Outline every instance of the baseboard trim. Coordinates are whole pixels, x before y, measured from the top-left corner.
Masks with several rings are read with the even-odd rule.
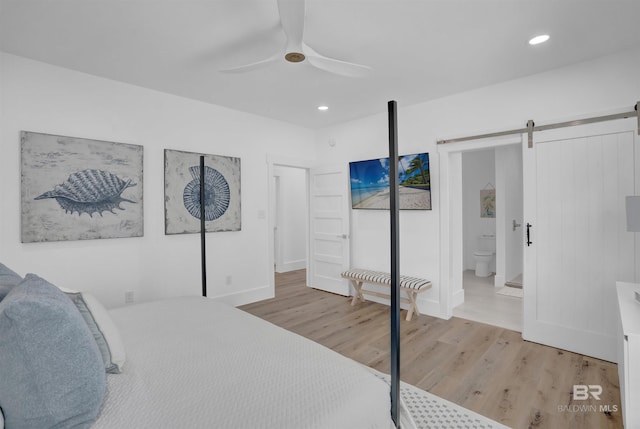
[[[235,307],[275,297],[274,289],[269,284],[251,289],[232,293],[224,295],[220,295],[209,298],[219,301],[224,302]]]
[[[306,267],[306,260],[296,260],[298,261],[294,261],[286,262],[280,265],[276,265],[275,270],[278,273],[283,273],[298,270],[307,268]]]

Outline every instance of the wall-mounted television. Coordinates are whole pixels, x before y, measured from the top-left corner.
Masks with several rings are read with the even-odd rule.
[[[367,209],[388,210],[390,206],[389,157],[369,160],[350,162],[350,181],[352,209]],[[398,160],[399,205],[401,210],[431,210],[430,174],[429,169],[429,153],[416,154],[400,156]]]

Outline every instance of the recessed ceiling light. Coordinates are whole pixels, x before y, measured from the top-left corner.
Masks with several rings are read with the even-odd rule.
[[[317,109],[320,111],[326,111],[330,108],[329,107],[325,105],[322,105],[317,107]]]
[[[543,35],[539,35],[530,39],[528,43],[531,45],[535,45],[543,43],[549,40],[550,36],[545,34]]]

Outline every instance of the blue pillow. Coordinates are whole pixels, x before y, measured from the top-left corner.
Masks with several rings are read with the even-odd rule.
[[[91,333],[79,311],[67,296],[56,287],[35,275],[28,273],[23,282],[13,288],[0,304],[0,354],[2,361],[0,368],[0,407],[3,411],[6,427],[15,429],[63,427],[88,428],[96,420],[106,392],[106,376],[101,355]]]
[[[121,372],[126,358],[124,347],[118,330],[107,311],[97,299],[90,294],[85,292],[65,292],[77,308],[88,326],[101,353],[105,366],[105,372],[117,374]]]
[[[0,263],[0,302],[9,292],[9,291],[19,284],[23,279],[16,273],[4,265],[5,264]]]

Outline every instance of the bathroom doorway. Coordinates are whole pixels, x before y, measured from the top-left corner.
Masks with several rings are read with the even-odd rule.
[[[522,332],[522,270],[523,266],[522,239],[523,208],[522,187],[522,147],[518,144],[465,151],[461,153],[462,193],[462,276],[463,302],[453,309],[453,315]]]

